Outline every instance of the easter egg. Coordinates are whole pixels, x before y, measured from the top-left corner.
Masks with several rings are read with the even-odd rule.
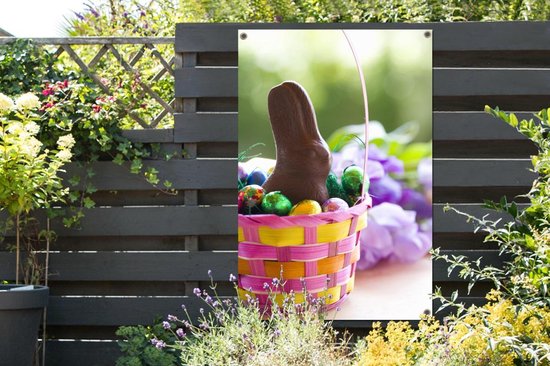
[[[264,190],[261,186],[257,185],[248,185],[240,190],[239,194],[242,193],[243,203],[244,207],[251,208],[261,204],[262,200],[264,196]]]
[[[249,173],[245,165],[244,164],[239,162],[238,165],[238,180],[244,182],[246,181]]]
[[[332,212],[345,210],[349,208],[349,206],[347,202],[342,199],[336,197],[334,198],[330,198],[322,204],[322,211],[325,212]]]
[[[288,215],[292,207],[291,201],[279,191],[274,191],[266,194],[263,199],[261,205],[262,210],[266,213],[271,214],[282,216]]]
[[[238,195],[238,212],[240,213],[244,213],[244,192],[239,192]]]
[[[351,165],[344,170],[342,177],[342,186],[347,194],[355,196],[359,196],[361,193],[363,182],[363,171],[359,166]]]
[[[260,186],[266,181],[267,177],[266,173],[263,170],[259,169],[254,169],[248,176],[246,181],[247,185],[260,185]]]
[[[322,211],[321,207],[317,201],[313,200],[302,200],[292,207],[292,208],[289,214],[290,216],[303,215],[307,215],[318,214],[322,212]]]
[[[329,195],[329,197],[334,198],[339,198],[347,202],[350,207],[353,203],[350,201],[348,196],[340,183],[339,184],[338,177],[331,171],[328,176],[326,181],[326,185]]]

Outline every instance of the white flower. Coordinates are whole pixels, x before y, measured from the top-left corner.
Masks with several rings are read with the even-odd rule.
[[[12,110],[15,106],[13,100],[9,97],[4,94],[0,93],[0,111],[8,111]]]
[[[9,122],[9,123],[6,129],[6,132],[12,134],[16,135],[15,134],[19,135],[24,129],[23,124],[20,122],[15,121],[13,122]]]
[[[29,122],[25,125],[25,130],[31,134],[31,135],[35,135],[39,132],[40,128],[40,126],[36,123],[33,121]]]
[[[70,134],[59,137],[57,144],[60,148],[66,149],[69,149],[73,147],[75,143],[75,141],[72,135]]]
[[[72,154],[69,150],[63,149],[65,150],[60,150],[60,151],[56,153],[56,157],[60,160],[64,162],[70,161],[71,157],[72,159]]]
[[[42,144],[39,140],[33,137],[30,137],[21,147],[21,152],[30,156],[35,157],[39,154]]]
[[[29,92],[24,94],[20,96],[16,99],[15,103],[18,109],[22,110],[27,109],[32,109],[37,108],[40,106],[40,102],[37,96],[32,93]]]

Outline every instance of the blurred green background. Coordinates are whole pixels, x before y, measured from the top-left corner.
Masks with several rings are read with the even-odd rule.
[[[351,124],[361,124],[364,119],[364,113],[360,82],[351,50],[341,30],[246,30],[247,38],[239,41],[239,152],[243,151],[256,143],[265,143],[264,147],[255,147],[247,155],[261,153],[262,157],[275,158],[275,151],[267,107],[267,95],[272,87],[286,80],[294,80],[306,88],[314,105],[321,134],[327,140],[336,129]],[[413,121],[418,124],[419,131],[415,141],[431,141],[432,135],[432,38],[426,38],[423,30],[346,30],[361,61],[367,85],[370,119],[380,121],[388,132],[407,122]]]

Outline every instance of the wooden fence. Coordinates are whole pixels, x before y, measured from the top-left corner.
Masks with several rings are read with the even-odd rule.
[[[113,334],[119,325],[149,324],[155,316],[177,312],[183,302],[194,315],[200,306],[192,294],[193,287],[207,287],[207,270],[212,269],[221,296],[234,293],[226,278],[236,271],[236,229],[235,181],[237,145],[237,29],[242,28],[277,28],[283,25],[251,24],[181,24],[177,27],[175,45],[175,126],[173,130],[149,130],[127,132],[133,139],[148,143],[160,143],[164,149],[186,151],[185,158],[151,162],[159,171],[162,179],[169,179],[180,192],[174,197],[154,190],[140,178],[109,162],[97,162],[94,184],[99,190],[93,197],[99,207],[88,210],[80,231],[56,226],[59,237],[51,257],[51,297],[48,313],[47,365],[113,365],[119,353]],[[480,204],[484,198],[499,198],[503,193],[511,197],[528,191],[534,176],[529,171],[529,155],[535,152],[534,147],[511,128],[482,112],[485,104],[524,114],[550,106],[550,23],[514,23],[399,24],[377,24],[345,25],[350,28],[410,28],[433,29],[434,45],[434,129],[434,245],[446,253],[463,254],[471,258],[482,256],[487,263],[500,263],[495,247],[482,243],[482,235],[472,233],[472,227],[457,215],[443,214],[442,207],[447,202],[467,212],[482,214]],[[433,283],[448,294],[454,289],[461,289],[460,299],[470,303],[481,302],[488,284],[477,285],[469,297],[465,295],[466,284],[455,275],[448,278],[445,263],[435,262]],[[10,279],[13,272],[13,254],[0,252],[0,278]],[[370,326],[370,322],[337,322],[335,326],[351,328],[360,333]],[[283,27],[307,29],[323,28],[328,25],[303,24]],[[337,29],[343,26],[335,24],[327,26]]]

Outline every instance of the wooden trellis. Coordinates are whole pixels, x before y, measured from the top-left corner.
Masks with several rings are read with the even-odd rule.
[[[63,53],[67,54],[74,63],[105,93],[111,95],[115,91],[103,82],[101,77],[97,72],[96,67],[101,60],[111,55],[115,57],[121,67],[127,72],[134,75],[139,75],[140,71],[135,65],[149,52],[162,68],[147,80],[137,79],[144,95],[151,98],[162,107],[161,111],[148,122],[119,100],[119,105],[123,108],[128,116],[145,129],[156,128],[167,115],[173,116],[175,99],[165,100],[154,90],[154,84],[165,77],[174,78],[174,65],[175,59],[172,55],[167,61],[155,46],[162,45],[174,45],[174,37],[131,37],[126,38],[106,37],[75,37],[71,38],[37,38],[31,39],[34,44],[44,46],[56,46],[55,57],[60,57]],[[78,53],[77,47],[83,46],[101,46],[90,62],[86,63]],[[126,45],[141,45],[138,51],[130,57],[122,54],[117,48]],[[0,46],[8,44],[16,39],[12,37],[0,37]]]

